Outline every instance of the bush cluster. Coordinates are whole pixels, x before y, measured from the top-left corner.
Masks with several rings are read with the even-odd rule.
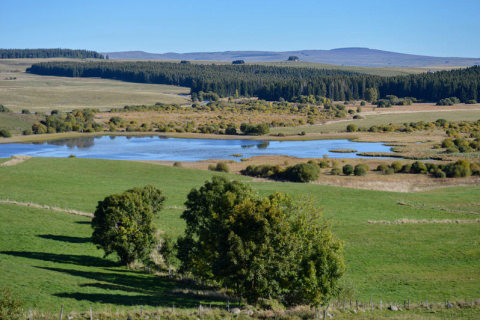
[[[437,102],[437,105],[442,106],[451,106],[455,104],[457,104],[461,102],[457,97],[451,97],[447,98],[441,99]]]
[[[460,138],[452,139],[448,138],[442,141],[441,147],[446,149],[445,153],[464,153],[475,152],[480,151],[480,137],[479,139],[478,137],[473,140],[468,140],[464,138]]]
[[[381,171],[385,174],[401,173],[420,174],[429,174],[434,177],[439,178],[451,178],[468,177],[472,175],[480,175],[480,163],[470,162],[467,160],[458,160],[458,161],[446,164],[441,164],[429,163],[418,161],[411,163],[403,164],[399,161],[395,161],[390,164],[381,164],[377,167],[377,171]]]
[[[306,182],[315,181],[319,178],[320,170],[320,166],[316,163],[312,161],[306,163],[301,163],[296,165],[283,168],[277,165],[250,165],[242,171],[241,169],[241,174],[255,177],[270,178],[270,179],[285,180],[295,182]]]
[[[81,132],[94,132],[103,131],[104,127],[100,124],[94,121],[94,112],[98,112],[98,110],[86,109],[82,110],[74,110],[68,113],[61,112],[57,110],[53,110],[50,115],[45,115],[45,119],[32,125],[32,133],[37,134],[53,133],[74,131]],[[23,134],[29,134],[29,131],[25,130]]]
[[[358,131],[379,133],[390,132],[409,132],[439,129],[445,130],[447,136],[456,137],[461,133],[469,133],[473,135],[480,135],[480,121],[470,121],[450,122],[444,119],[438,119],[433,122],[428,122],[422,121],[399,124],[374,125],[368,128],[358,128],[353,124],[349,124],[346,128],[346,132],[353,132]]]

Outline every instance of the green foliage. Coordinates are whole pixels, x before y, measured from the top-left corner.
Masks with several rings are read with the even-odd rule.
[[[363,164],[357,164],[354,168],[354,175],[357,176],[365,176],[367,173],[369,169],[367,165]]]
[[[141,188],[135,188],[128,190],[121,194],[110,195],[98,203],[92,222],[93,233],[92,242],[105,251],[105,257],[115,252],[123,265],[128,265],[139,259],[145,259],[150,253],[155,242],[153,234],[154,234],[153,221],[154,215],[162,209],[165,198],[160,190],[151,185]]]
[[[331,175],[340,175],[341,173],[341,169],[338,167],[334,166],[330,172]]]
[[[242,123],[240,127],[240,130],[246,135],[264,135],[269,133],[269,125],[265,123],[259,124],[258,125]]]
[[[162,62],[97,62],[91,61],[86,63],[68,62],[52,62],[35,64],[26,71],[37,74],[63,76],[112,78],[124,81],[178,85],[189,87],[193,97],[200,92],[213,91],[221,97],[243,96],[248,97],[255,96],[261,99],[278,101],[282,99],[290,101],[299,96],[320,95],[335,101],[356,100],[364,99],[373,103],[384,95],[394,95],[398,97],[413,97],[417,99],[433,101],[458,95],[462,101],[476,99],[480,94],[479,78],[480,66],[474,66],[469,68],[413,75],[386,77],[367,75],[354,72],[338,70],[300,67],[296,68],[286,67],[241,64],[237,65],[209,65]],[[403,98],[402,104],[408,104],[411,98]]]
[[[67,49],[54,48],[50,49],[0,49],[0,59],[10,59],[29,58],[27,59],[36,58],[51,58],[58,57],[87,59],[85,58],[104,59],[103,55],[99,54],[98,52],[86,50],[77,50]]]
[[[369,102],[373,102],[377,101],[378,97],[378,92],[376,88],[367,88],[365,94],[364,98]]]
[[[0,105],[0,112],[11,112],[11,110],[3,105],[1,103]]]
[[[76,131],[79,132],[97,132],[103,130],[103,126],[94,121],[94,113],[98,110],[88,109],[82,110],[74,110],[68,113],[64,113],[57,110],[52,110],[51,115],[47,116],[47,114],[43,120],[32,125],[32,130],[34,134],[55,133]]]
[[[228,173],[229,172],[229,168],[227,163],[225,162],[219,162],[215,165],[209,165],[208,169],[212,171],[224,172]]]
[[[460,103],[460,100],[456,97],[450,97],[448,98],[440,99],[437,103],[437,105],[445,106],[449,106]]]
[[[245,61],[243,60],[236,60],[232,61],[232,64],[235,65],[240,65],[245,64]]]
[[[316,181],[319,177],[320,169],[318,165],[310,163],[302,163],[295,165],[286,169],[285,176],[289,181],[300,182],[304,182]]]
[[[260,298],[280,299],[285,303],[307,303],[318,305],[327,302],[337,291],[337,281],[344,272],[341,243],[334,239],[327,225],[316,208],[309,202],[294,203],[290,198],[283,194],[275,193],[263,199],[256,197],[248,185],[214,176],[211,181],[207,181],[200,189],[193,189],[189,194],[186,204],[187,210],[183,212],[182,217],[186,222],[185,235],[178,240],[178,257],[181,262],[181,270],[190,272],[203,279],[215,280],[223,286],[227,286],[251,302],[255,302]]]
[[[288,61],[298,61],[300,60],[298,56],[289,56],[287,60]]]
[[[0,320],[16,320],[23,319],[23,303],[19,300],[15,298],[12,294],[11,290],[8,288],[2,288],[0,291]]]
[[[342,169],[343,174],[348,175],[350,175],[354,173],[354,167],[352,166],[353,165],[347,164],[343,166]]]
[[[5,129],[0,129],[0,137],[8,138],[11,137],[11,134],[9,130]]]
[[[356,125],[354,124],[348,124],[346,128],[347,132],[354,132],[358,131],[358,129]]]

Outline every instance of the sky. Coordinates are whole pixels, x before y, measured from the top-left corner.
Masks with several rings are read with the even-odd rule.
[[[63,1],[41,0],[0,0],[0,48],[62,48],[94,50],[100,52],[131,51],[143,51],[155,53],[176,52],[197,52],[251,50],[265,51],[324,50],[348,47],[360,47],[405,53],[446,57],[480,57],[480,0],[246,0],[129,0]]]

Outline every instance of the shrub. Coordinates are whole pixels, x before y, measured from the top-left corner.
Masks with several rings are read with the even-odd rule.
[[[31,112],[27,109],[22,109],[21,113],[24,114],[31,114]]]
[[[178,161],[175,161],[173,164],[174,167],[182,167],[182,163]]]
[[[448,98],[440,99],[437,103],[437,105],[440,105],[445,106],[445,105],[449,106],[460,103],[460,100],[458,98],[454,97],[450,97]]]
[[[465,104],[477,104],[477,101],[473,99],[465,101]]]
[[[354,175],[357,176],[365,176],[367,174],[368,170],[369,169],[367,165],[363,164],[357,164],[354,169]]]
[[[349,164],[347,164],[343,166],[342,171],[345,175],[349,175],[353,174],[354,170],[353,166]]]
[[[418,173],[427,173],[428,171],[427,167],[424,162],[416,161],[411,166],[410,172],[413,173],[417,174]]]
[[[331,171],[329,172],[333,175],[340,175],[341,173],[341,169],[338,167],[333,167]]]
[[[360,105],[363,106],[367,105],[366,104],[366,101],[361,101]]]
[[[395,173],[402,171],[402,167],[403,167],[402,163],[399,161],[393,161],[391,165],[391,166],[394,170]]]
[[[329,161],[327,160],[320,160],[318,164],[320,168],[327,168],[331,165],[329,165]]]
[[[23,130],[22,134],[25,135],[29,135],[33,134],[32,130],[30,128],[26,128],[28,129]]]
[[[455,178],[462,177],[467,177],[471,176],[471,170],[469,161],[465,160],[458,160],[457,162],[448,164],[444,166],[443,171],[445,171],[447,177],[451,177]]]
[[[0,104],[0,112],[11,112],[11,110],[4,106],[5,105]]]
[[[230,135],[236,135],[237,133],[237,131],[235,127],[233,126],[228,126],[225,130],[225,134]]]
[[[11,137],[11,134],[9,130],[5,129],[0,129],[0,137],[8,138]]]
[[[346,128],[347,132],[354,132],[358,131],[358,130],[357,126],[353,124],[348,124]]]
[[[378,165],[376,170],[379,171],[384,172],[385,174],[385,172],[389,167],[389,165],[385,163],[380,164]]]
[[[228,173],[229,172],[229,168],[227,164],[228,163],[223,162],[219,162],[215,165],[209,165],[208,169],[212,171],[224,172]]]
[[[3,288],[0,292],[0,320],[15,320],[23,318],[23,311],[22,309],[23,305],[21,301],[13,297],[11,291],[7,288]]]
[[[292,167],[287,168],[286,175],[287,179],[291,181],[300,182],[308,182],[318,180],[320,171],[318,165],[310,163],[302,163],[296,165]]]

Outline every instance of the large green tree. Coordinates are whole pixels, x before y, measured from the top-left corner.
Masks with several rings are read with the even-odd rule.
[[[178,240],[178,257],[181,262],[181,271],[187,271],[200,278],[214,281],[232,289],[250,302],[255,302],[260,298],[274,298],[288,304],[307,303],[318,305],[323,303],[336,293],[338,285],[337,281],[343,273],[344,267],[340,242],[334,238],[318,210],[309,202],[295,202],[285,194],[275,193],[263,199],[256,196],[250,187],[237,181],[229,181],[221,177],[214,177],[203,186],[190,192],[182,218],[186,221],[185,235]]]
[[[138,259],[144,259],[150,254],[155,243],[153,221],[154,215],[162,209],[165,198],[162,194],[162,191],[152,186],[141,187],[128,190],[121,194],[115,194],[108,196],[103,200],[98,203],[92,222],[93,233],[92,240],[98,247],[104,250],[106,256],[116,252],[122,264],[128,265]]]

